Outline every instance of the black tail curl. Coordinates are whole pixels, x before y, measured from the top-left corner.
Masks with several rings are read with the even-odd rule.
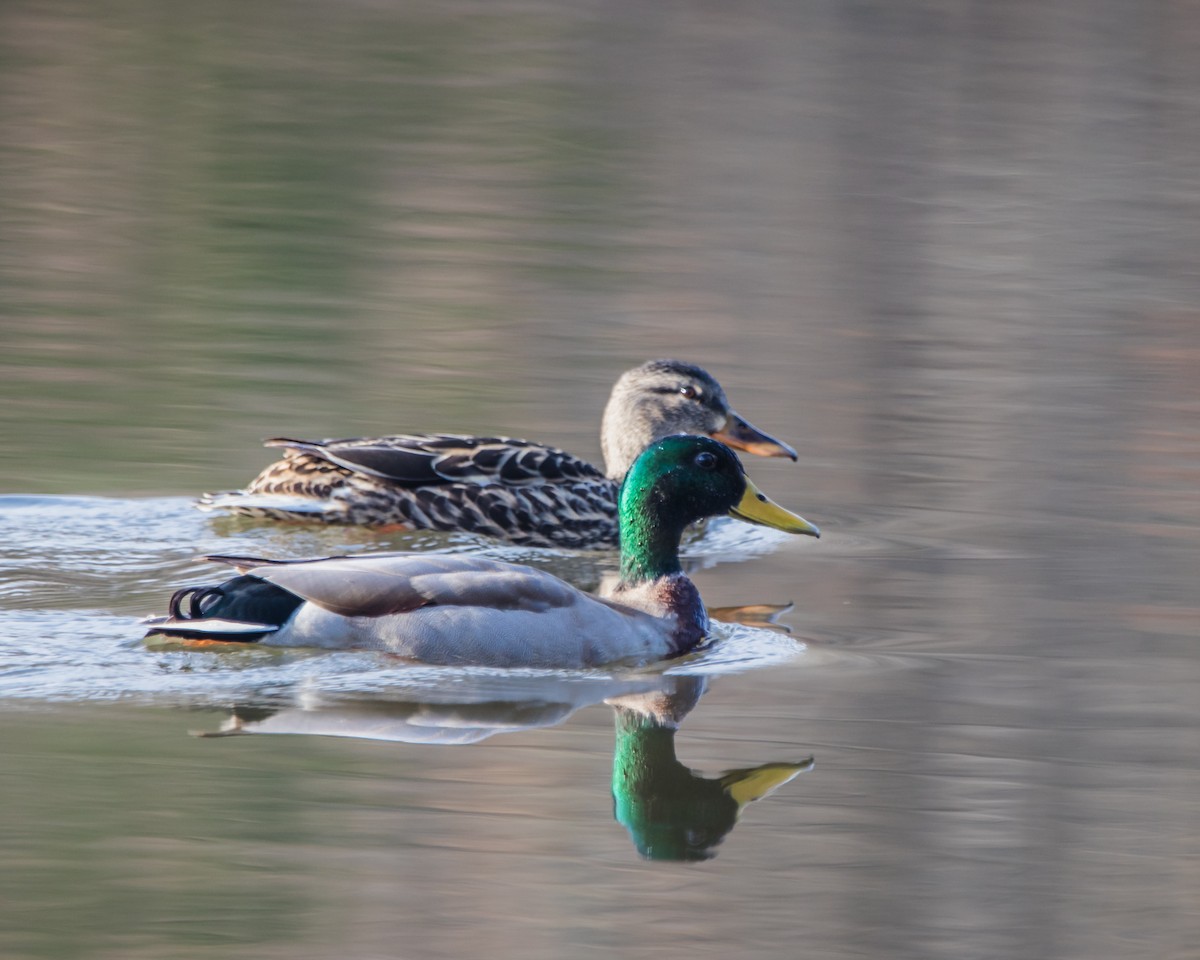
[[[227,596],[225,592],[220,586],[183,587],[171,596],[168,606],[169,616],[176,620],[201,619],[205,616],[204,605],[206,601],[216,601]],[[190,598],[187,611],[182,610],[184,601]]]
[[[171,622],[182,625],[197,621],[222,620],[245,624],[261,624],[274,629],[283,625],[303,602],[302,598],[284,589],[250,574],[241,574],[219,584],[187,587],[175,591],[168,604],[167,625],[157,629],[164,633]],[[247,640],[249,635],[239,634],[228,639]],[[214,628],[214,637],[220,638],[221,630]]]

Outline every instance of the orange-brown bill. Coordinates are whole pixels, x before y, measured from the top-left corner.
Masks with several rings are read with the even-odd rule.
[[[712,434],[713,438],[718,440],[733,448],[749,453],[766,457],[787,457],[796,462],[798,454],[791,446],[764,433],[731,410],[724,428]]]

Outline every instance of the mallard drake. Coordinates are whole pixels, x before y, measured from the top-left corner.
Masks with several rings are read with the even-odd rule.
[[[678,655],[695,647],[707,634],[709,622],[701,597],[680,566],[679,549],[684,528],[702,518],[723,514],[793,533],[820,536],[816,526],[767,499],[745,475],[737,456],[720,442],[705,437],[675,436],[658,441],[640,455],[627,475],[620,494],[620,580],[604,599],[587,595],[543,570],[468,555],[386,554],[293,561],[217,556],[208,559],[233,566],[241,574],[216,586],[182,589],[171,598],[168,617],[152,625],[148,633],[217,640],[254,641],[271,645],[384,650],[425,663],[581,668],[619,661],[647,662]]]
[[[442,434],[411,434],[374,438],[309,441],[287,438],[269,439],[265,446],[286,448],[284,457],[266,467],[243,491],[203,495],[200,507],[266,519],[469,532],[528,546],[570,548],[611,548],[617,545],[617,488],[636,457],[653,441],[678,433],[710,435],[738,449],[758,455],[797,458],[794,448],[759,431],[731,408],[719,383],[701,367],[674,360],[654,360],[625,373],[615,385],[603,415],[601,434],[605,471],[556,448],[520,439]]]

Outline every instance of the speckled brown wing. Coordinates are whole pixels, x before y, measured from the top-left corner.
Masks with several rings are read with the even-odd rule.
[[[315,441],[276,438],[267,445],[286,447],[285,457],[268,466],[244,491],[205,495],[201,505],[261,518],[469,532],[527,546],[579,549],[614,548],[617,542],[617,485],[593,466],[557,448],[508,438],[421,434],[380,438]]]
[[[592,465],[560,449],[520,439],[504,437],[479,437],[444,434],[410,434],[368,439],[364,438],[315,441],[275,438],[266,441],[265,445],[309,454],[357,473],[362,473],[405,486],[416,487],[442,483],[499,484],[514,486],[563,482],[586,482],[604,479],[604,475]]]

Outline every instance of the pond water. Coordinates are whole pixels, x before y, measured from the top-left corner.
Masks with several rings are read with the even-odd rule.
[[[524,2],[171,4],[14,0],[0,10],[0,635],[0,952],[6,957],[579,957],[1174,958],[1194,957],[1200,929],[1197,682],[1200,678],[1200,226],[1199,13],[1185,6],[1012,3],[665,5]],[[525,435],[597,460],[599,412],[619,372],[654,356],[677,356],[710,368],[743,416],[800,449],[800,462],[746,460],[760,488],[823,527],[819,543],[718,520],[687,544],[687,565],[710,606],[774,605],[774,623],[723,623],[714,642],[688,658],[639,670],[505,671],[410,667],[373,655],[202,649],[142,643],[140,622],[181,586],[213,577],[205,552],[300,556],[391,549],[474,551],[535,564],[591,588],[615,567],[613,554],[517,550],[462,536],[255,524],[196,511],[198,493],[241,486],[271,459],[260,439],[436,430]]]

